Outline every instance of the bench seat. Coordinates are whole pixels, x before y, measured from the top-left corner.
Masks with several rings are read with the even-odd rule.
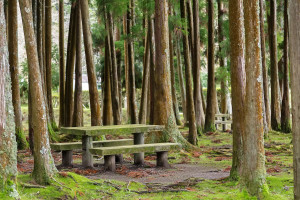
[[[107,147],[93,148],[89,149],[90,152],[95,155],[104,156],[104,162],[105,168],[111,171],[115,171],[116,170],[115,163],[115,155],[122,154],[138,153],[145,152],[156,152],[157,154],[157,166],[166,167],[170,167],[170,166],[168,162],[167,152],[171,150],[175,150],[181,148],[181,145],[177,143],[153,143],[155,144],[150,144],[130,145],[114,147]]]
[[[215,121],[216,126],[218,124],[232,124],[232,121]]]

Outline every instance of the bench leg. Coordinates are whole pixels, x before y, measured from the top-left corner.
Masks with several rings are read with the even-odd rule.
[[[117,154],[119,155],[115,155],[115,159],[116,163],[122,164],[123,162],[123,155],[121,154]]]
[[[170,168],[171,167],[169,163],[168,162],[168,152],[166,151],[162,151],[164,152],[157,152],[157,166],[160,167]]]
[[[90,152],[89,149],[93,147],[93,142],[92,144],[93,140],[92,137],[88,136],[82,136],[82,151],[83,149],[82,158],[82,163],[83,167],[93,167],[93,156]]]
[[[67,167],[72,166],[73,158],[72,160],[73,151],[71,150],[64,150],[66,151],[62,151],[62,166],[63,166]]]
[[[134,156],[134,164],[137,165],[143,165],[144,163],[144,153],[135,153]],[[144,144],[144,133],[134,133],[134,143],[135,145],[140,144]]]
[[[105,156],[104,157],[104,162],[105,170],[114,171],[112,172],[116,171],[116,167],[115,160],[116,160],[115,155],[107,155]]]
[[[222,126],[223,132],[226,132],[226,124],[223,124]],[[225,122],[225,117],[222,117],[222,121]]]

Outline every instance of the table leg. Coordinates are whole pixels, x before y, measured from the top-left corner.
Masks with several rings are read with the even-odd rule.
[[[82,163],[83,167],[93,167],[93,157],[91,153],[89,151],[90,148],[93,148],[93,138],[90,136],[82,136],[82,151],[83,149],[82,158]]]
[[[135,153],[134,156],[134,164],[137,165],[143,165],[144,163],[144,152],[140,153]],[[135,145],[140,144],[144,144],[144,133],[134,133],[134,143]]]

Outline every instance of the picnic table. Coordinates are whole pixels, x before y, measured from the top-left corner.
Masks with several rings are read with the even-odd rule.
[[[89,150],[89,149],[93,148],[93,137],[98,136],[107,136],[105,135],[119,136],[134,135],[134,144],[137,145],[144,144],[144,133],[155,131],[162,131],[165,126],[157,125],[130,124],[132,125],[123,125],[101,126],[79,127],[62,127],[60,130],[61,133],[68,134],[77,135],[82,136],[82,151],[83,149],[82,158],[82,165],[85,167],[93,167],[93,156]],[[134,164],[144,164],[144,153],[134,153]]]

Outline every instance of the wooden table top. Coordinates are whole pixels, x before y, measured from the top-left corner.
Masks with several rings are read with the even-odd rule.
[[[98,126],[78,127],[62,127],[60,130],[61,133],[68,134],[86,136],[92,136],[111,135],[127,135],[135,133],[142,133],[156,131],[162,131],[165,127],[161,125],[154,125],[134,124],[129,124],[127,125],[120,125],[102,126]]]

